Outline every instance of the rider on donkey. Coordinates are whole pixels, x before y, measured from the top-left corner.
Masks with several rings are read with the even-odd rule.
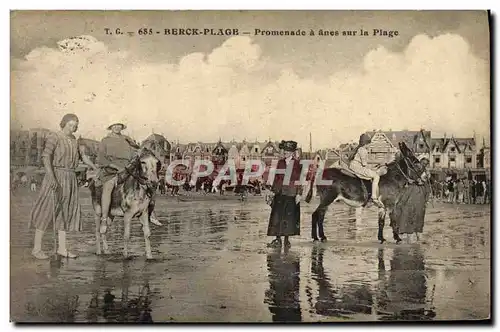
[[[102,211],[101,224],[103,228],[110,224],[108,218],[110,210],[113,190],[118,183],[118,174],[122,172],[129,163],[134,154],[140,147],[129,137],[120,133],[127,127],[121,123],[112,123],[107,129],[111,131],[107,136],[102,139],[99,148],[98,163],[101,168],[98,177],[99,181],[103,186],[101,207],[102,205]],[[149,221],[157,225],[162,225],[155,217],[153,212]]]
[[[380,178],[379,174],[375,171],[369,168],[367,163],[368,155],[368,151],[366,147],[371,141],[371,138],[364,132],[360,137],[359,144],[356,148],[351,155],[349,159],[349,168],[357,174],[368,178],[372,179],[372,190],[371,199],[373,203],[379,206],[383,205],[379,198],[379,186],[378,186]]]

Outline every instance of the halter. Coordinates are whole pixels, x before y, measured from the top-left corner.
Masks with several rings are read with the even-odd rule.
[[[137,169],[138,167],[137,163],[140,162],[140,159],[146,156],[151,156],[157,158],[149,150],[145,149],[147,153],[148,154],[143,154],[135,156],[134,158],[125,169],[126,173],[130,176],[134,178],[140,185],[144,186],[149,190],[153,190],[152,185],[150,181],[145,177],[141,175],[136,174],[130,170],[132,168]],[[135,167],[129,167],[133,165]]]
[[[405,173],[401,168],[399,164],[399,162],[397,162],[395,163],[397,168],[406,180],[410,183],[414,183],[416,180],[411,179],[408,174]],[[407,167],[407,169],[411,169],[414,173],[418,175],[418,173],[415,168],[413,163],[410,160],[409,162],[405,156],[402,156],[402,158],[405,163]]]

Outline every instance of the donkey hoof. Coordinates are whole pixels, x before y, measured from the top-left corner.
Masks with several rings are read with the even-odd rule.
[[[380,242],[380,244],[383,244],[386,240],[385,239],[381,239]]]
[[[403,240],[400,239],[398,240],[396,240],[396,244],[401,244],[399,243]]]
[[[325,237],[321,239],[321,241],[322,243],[327,242],[327,238]]]
[[[146,255],[146,260],[153,260],[154,259],[152,254],[148,254],[150,255]]]
[[[313,238],[313,242],[317,242],[320,240],[317,238]]]

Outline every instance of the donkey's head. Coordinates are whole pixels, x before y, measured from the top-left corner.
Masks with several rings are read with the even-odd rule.
[[[399,151],[396,155],[395,162],[404,173],[407,177],[413,180],[419,179],[422,174],[425,170],[426,164],[420,161],[415,155],[407,146],[403,141],[397,145],[399,145]]]
[[[133,165],[134,171],[138,176],[140,178],[155,186],[159,183],[159,173],[161,169],[161,164],[160,160],[156,157],[152,151],[142,146],[137,152],[131,163]]]

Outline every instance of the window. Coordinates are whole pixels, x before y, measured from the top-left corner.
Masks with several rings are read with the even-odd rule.
[[[470,157],[466,157],[466,163],[472,163],[472,157],[468,156]]]
[[[453,156],[454,157],[450,157],[450,162],[455,162],[455,157]]]
[[[455,152],[455,147],[452,147],[451,150],[451,152]]]
[[[440,157],[435,157],[435,163],[440,163]]]
[[[258,153],[258,148],[256,146],[255,151],[255,153]]]
[[[424,148],[424,144],[419,144],[419,149],[423,149]]]

